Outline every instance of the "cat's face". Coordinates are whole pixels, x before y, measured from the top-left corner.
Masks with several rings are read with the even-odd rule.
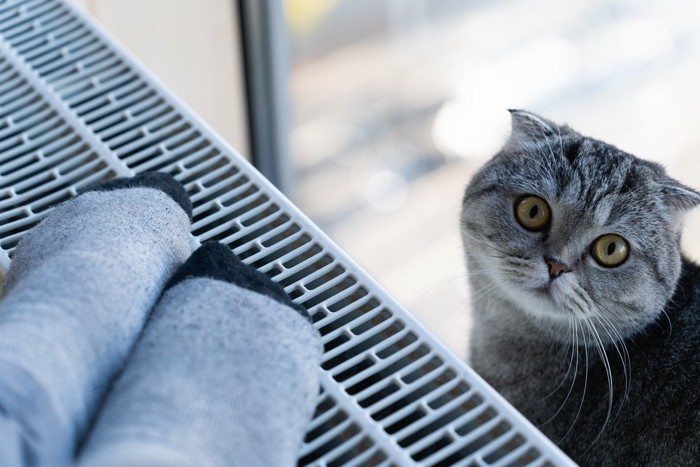
[[[682,213],[700,203],[700,195],[668,177],[659,165],[639,159],[612,146],[579,134],[528,112],[512,111],[513,131],[504,148],[476,174],[467,187],[461,217],[462,235],[471,274],[479,275],[493,286],[493,291],[509,301],[544,329],[557,332],[570,327],[572,321],[586,322],[598,329],[602,337],[612,340],[637,332],[658,317],[673,292],[680,273],[680,220]]]

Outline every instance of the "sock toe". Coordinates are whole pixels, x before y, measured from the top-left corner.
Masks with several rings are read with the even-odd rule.
[[[191,221],[192,218],[192,205],[189,197],[183,186],[169,174],[158,172],[147,172],[135,176],[131,178],[117,178],[94,184],[81,191],[83,193],[94,191],[110,191],[129,188],[154,188],[163,192],[172,198],[187,214]]]
[[[230,248],[217,242],[207,242],[194,252],[181,268],[174,274],[165,288],[166,291],[181,282],[191,278],[204,277],[231,283],[252,291],[265,295],[280,303],[291,307],[307,320],[311,321],[308,311],[303,307],[291,301],[282,287],[273,281],[267,276],[251,266],[247,265],[237,258]]]
[[[263,274],[239,261],[227,246],[207,242],[195,252],[171,281],[174,286],[163,294],[148,321],[121,374],[112,387],[80,456],[82,467],[101,467],[105,459],[118,458],[125,466],[138,459],[159,465],[241,465],[295,465],[297,452],[312,414],[319,391],[319,366],[321,362],[322,346],[319,332],[300,314],[290,310],[291,305],[283,290]]]

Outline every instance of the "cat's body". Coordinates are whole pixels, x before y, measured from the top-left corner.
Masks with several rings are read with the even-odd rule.
[[[477,174],[467,188],[462,217],[463,236],[474,298],[471,362],[476,370],[577,462],[588,465],[697,465],[700,461],[700,268],[680,258],[680,215],[700,202],[699,195],[669,178],[659,167],[533,115],[515,112],[513,134],[503,151]],[[613,233],[627,248],[613,267],[594,257],[595,244]],[[544,201],[549,217],[542,226],[517,220],[523,197]],[[527,203],[525,212],[538,213]]]
[[[575,460],[584,465],[693,465],[692,458],[700,463],[700,267],[686,263],[673,305],[642,333],[625,341],[631,369],[626,382],[620,356],[614,347],[608,347],[606,353],[612,366],[614,402],[609,419],[602,434],[610,405],[607,375],[602,359],[595,349],[588,349],[588,356],[582,345],[572,354],[570,345],[541,340],[528,322],[519,322],[515,334],[512,328],[504,332],[502,325],[492,322],[499,316],[494,312],[500,305],[502,313],[514,313],[505,309],[509,304],[489,302],[490,317],[475,317],[482,332],[472,360],[474,368],[528,418]]]

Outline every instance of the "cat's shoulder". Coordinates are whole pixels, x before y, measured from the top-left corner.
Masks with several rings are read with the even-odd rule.
[[[695,280],[700,282],[700,266],[697,262],[692,260],[685,256],[682,256],[682,270],[681,277],[683,278],[687,277],[688,279],[693,278],[697,279]]]
[[[700,322],[700,265],[689,259],[683,256],[681,274],[676,287],[675,291],[667,309],[668,312],[676,313],[694,310],[698,312],[694,314]],[[686,313],[679,313],[685,316]]]
[[[700,359],[696,358],[700,355],[700,265],[684,257],[682,261],[682,271],[673,296],[655,322],[650,324],[634,341],[635,346],[645,355],[654,354],[662,360],[668,359],[695,367],[700,371]]]

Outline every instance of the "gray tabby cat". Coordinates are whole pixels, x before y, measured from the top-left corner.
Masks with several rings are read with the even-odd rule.
[[[700,204],[700,194],[670,178],[660,165],[637,158],[618,149],[527,112],[512,111],[512,134],[502,150],[475,175],[466,189],[460,222],[473,295],[472,367],[578,463],[592,465],[700,465],[700,268],[681,258],[680,243],[682,214]]]

